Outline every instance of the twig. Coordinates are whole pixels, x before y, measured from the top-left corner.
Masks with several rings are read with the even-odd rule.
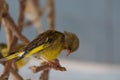
[[[54,30],[55,28],[55,11],[54,0],[47,0],[47,14],[48,12],[47,16],[48,26],[50,30]]]
[[[3,27],[7,27],[12,31],[14,35],[22,41],[23,41],[24,44],[28,44],[29,42],[27,38],[23,35],[21,34],[17,28],[17,27],[12,18],[9,14],[7,4],[6,4],[3,16],[2,17],[3,22],[7,24]]]
[[[5,63],[5,67],[3,68],[5,68],[3,73],[0,77],[1,80],[5,80],[8,79],[9,75],[9,71],[11,67],[12,66],[8,66],[11,65],[12,61],[11,59],[10,61]],[[4,0],[1,0],[2,3],[1,4],[3,5],[2,14],[2,22],[4,26],[8,26],[8,24],[4,22],[3,17],[4,16],[5,16],[7,12],[8,14],[8,6],[6,2],[4,1],[6,0],[2,1]],[[8,49],[10,49],[10,45],[12,36],[12,34],[9,28],[7,27],[5,27],[6,34],[7,40],[7,45]]]
[[[3,19],[5,22],[6,23],[10,25],[5,27],[9,27],[10,29],[14,34],[15,36],[16,34],[16,37],[20,39],[22,41],[23,41],[24,44],[28,44],[29,42],[29,40],[24,36],[20,33],[16,26],[14,22],[10,16],[8,13],[6,16],[5,15]]]
[[[11,38],[12,42],[9,43],[12,43],[8,45],[10,45],[9,52],[10,53],[14,50],[15,50],[16,43],[17,43],[17,38],[14,37],[16,36],[24,42],[26,44],[30,43],[29,42],[19,31],[17,28],[17,27],[14,22],[10,15],[9,15],[8,11],[8,7],[6,3],[3,4],[5,4],[4,11],[2,18],[2,20],[3,24],[7,31],[7,29],[10,29],[13,33],[14,31],[14,33],[15,36],[13,36],[14,40],[12,40]],[[5,67],[3,74],[3,76],[0,76],[4,78],[4,76],[8,75],[7,76],[8,78],[9,74],[10,70],[11,70],[11,73],[14,74],[15,78],[16,77],[18,78],[16,80],[18,79],[21,80],[21,78],[19,74],[16,72],[18,71],[12,70],[13,68],[11,66],[13,62],[13,60],[9,60],[11,61],[7,61],[5,64],[5,65],[4,69]],[[23,18],[21,16],[24,16],[22,15],[21,14],[22,13],[21,11],[20,15],[19,19],[20,17],[20,20],[19,21],[23,20],[21,18]],[[21,24],[20,22],[19,26]],[[15,40],[16,40],[15,42],[13,41]]]
[[[1,23],[3,11],[3,8],[4,4],[3,6],[4,0],[0,0],[0,29],[1,27]]]
[[[24,21],[24,14],[26,2],[26,0],[19,0],[19,6],[20,4],[19,8],[19,12],[18,23],[18,28],[19,32],[21,32],[23,27]],[[16,44],[18,40],[19,39],[15,36],[14,35],[11,45],[10,49],[11,47],[11,49],[9,50],[14,51],[15,46],[16,48]],[[14,47],[13,48],[13,46],[14,46]]]
[[[10,70],[10,71],[12,75],[12,80],[23,80],[23,78],[18,74],[18,70],[16,66],[16,64],[13,60],[12,66]]]
[[[41,19],[42,11],[39,5],[39,0],[27,0],[25,8],[25,17],[29,20],[28,24],[29,23],[33,24],[36,28],[38,32],[38,33],[42,33],[43,31]]]
[[[12,41],[12,37],[13,37],[11,30],[7,27],[4,27],[6,32],[7,45],[7,49],[10,50],[10,46]],[[5,23],[4,25],[6,25]]]
[[[39,72],[43,70],[47,70],[52,68],[47,64],[39,66],[35,66],[31,67],[32,72],[35,73]],[[53,69],[61,71],[66,71],[66,68],[65,67],[57,66],[58,67],[54,67]]]
[[[8,52],[9,50],[8,56],[10,52],[11,54],[11,51],[13,51],[11,48],[11,44],[13,41],[12,40],[14,37],[11,31],[8,27],[4,27],[4,28],[6,32],[7,45]],[[3,22],[2,22],[4,26],[5,26],[9,25],[7,24]]]
[[[1,23],[1,19],[4,26],[8,26],[9,25],[5,23],[3,19],[2,21],[2,19],[3,15],[7,13],[8,13],[8,6],[6,2],[2,0],[0,0],[0,21]],[[10,49],[10,44],[12,40],[12,34],[11,30],[7,27],[5,27],[6,34],[7,44],[8,49]]]
[[[9,27],[7,27],[5,26],[9,26],[9,24],[8,24],[3,20],[3,16],[5,16],[8,12],[8,5],[4,0],[3,6],[4,4],[2,14],[2,23],[5,27],[4,27],[6,32],[7,44],[8,51],[10,49],[10,45],[12,40],[13,35]]]
[[[10,60],[4,64],[4,71],[2,75],[0,76],[0,80],[8,80],[9,76],[9,73],[11,68],[12,60]]]
[[[20,4],[19,8],[19,12],[18,23],[18,27],[17,27],[20,33],[22,31],[24,20],[24,12],[25,8],[26,0],[19,0],[19,6]],[[15,80],[23,80],[23,78],[18,74],[18,70],[16,70],[16,65],[14,61],[13,63],[12,66],[13,64],[11,71],[12,76],[13,74],[12,79]],[[15,35],[13,38],[12,44],[11,42],[11,49],[12,51],[16,49],[15,48],[17,44],[18,39]],[[14,66],[14,67],[13,68],[13,66]]]
[[[48,69],[45,70],[41,73],[40,80],[48,80],[49,78],[49,71],[50,73],[49,69],[47,70]]]

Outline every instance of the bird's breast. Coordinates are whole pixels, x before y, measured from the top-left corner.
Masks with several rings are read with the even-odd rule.
[[[60,54],[63,49],[62,45],[61,44],[58,46],[52,46],[46,50],[41,53],[41,57],[42,56],[47,60],[52,60],[57,58]]]

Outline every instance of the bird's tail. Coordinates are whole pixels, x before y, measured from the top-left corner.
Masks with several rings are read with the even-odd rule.
[[[2,62],[10,60],[15,58],[19,58],[20,56],[23,52],[15,52],[10,55],[6,57],[0,59],[0,62]]]

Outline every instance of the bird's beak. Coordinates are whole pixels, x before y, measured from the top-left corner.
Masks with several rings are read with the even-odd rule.
[[[66,49],[66,56],[69,56],[70,54],[70,50]]]

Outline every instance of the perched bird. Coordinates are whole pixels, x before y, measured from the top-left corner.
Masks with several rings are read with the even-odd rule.
[[[32,41],[26,46],[20,50],[11,55],[4,58],[0,59],[0,61],[6,61],[12,59],[20,60],[20,59],[28,57],[34,54],[35,54],[41,58],[42,60],[51,65],[54,65],[54,60],[57,59],[57,58],[60,54],[62,50],[66,50],[67,51],[67,55],[68,55],[73,52],[77,50],[79,46],[79,40],[77,36],[73,33],[65,31],[64,32],[64,33],[58,31],[52,30],[48,30],[44,32],[37,36],[37,38],[36,38]]]

